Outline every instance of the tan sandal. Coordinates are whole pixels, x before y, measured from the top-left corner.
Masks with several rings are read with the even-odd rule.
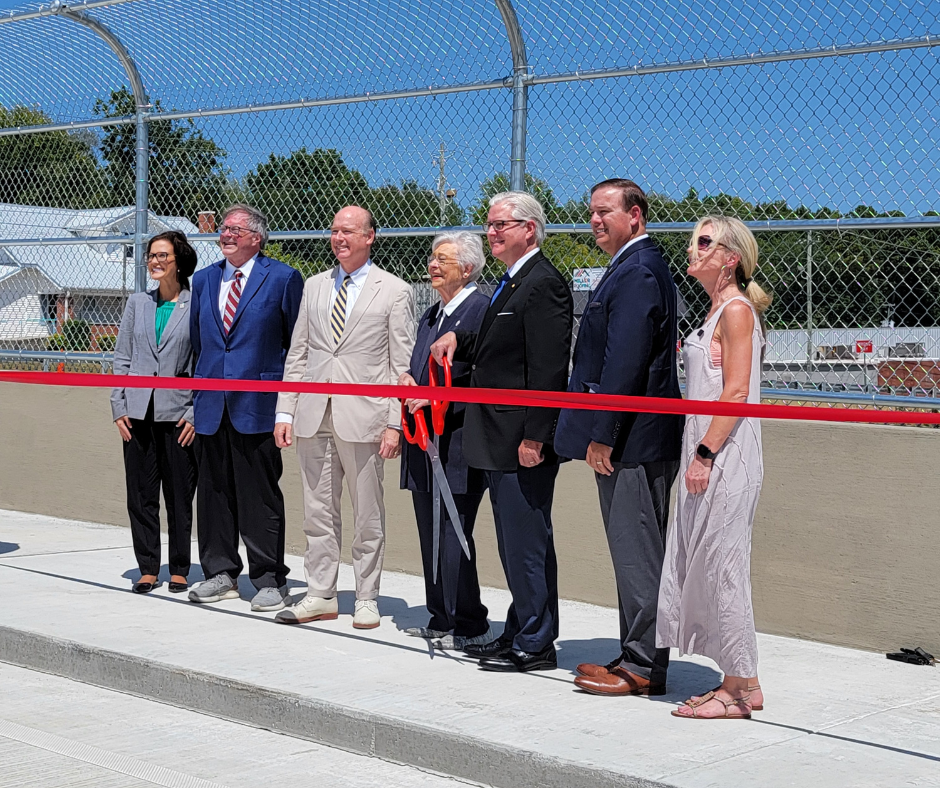
[[[683,703],[686,706],[693,707],[701,704],[701,696],[697,702],[693,697]],[[748,686],[747,691],[749,694],[755,691],[762,691],[759,683],[758,685]],[[759,704],[757,705],[752,705],[751,710],[754,711],[764,711],[764,704]],[[710,691],[707,695],[711,696],[721,688],[721,684],[719,686]]]
[[[749,706],[750,695],[746,695],[740,698],[726,701],[716,696],[715,691],[710,691],[696,700],[691,699],[684,704],[692,710],[692,715],[681,714],[678,710],[672,710],[671,715],[675,717],[690,719],[751,719],[751,714],[750,709],[744,713],[736,715],[729,715],[729,709],[733,706]],[[724,705],[725,709],[724,714],[720,716],[710,717],[699,717],[697,714],[697,708],[713,700],[714,700]]]

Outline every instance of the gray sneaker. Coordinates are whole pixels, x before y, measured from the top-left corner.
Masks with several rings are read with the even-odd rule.
[[[251,601],[251,610],[259,612],[272,612],[285,608],[285,599],[288,595],[287,590],[287,585],[277,588],[270,587],[260,589]]]
[[[235,582],[224,572],[194,586],[188,595],[189,601],[197,603],[215,603],[223,600],[239,598],[239,593]]]

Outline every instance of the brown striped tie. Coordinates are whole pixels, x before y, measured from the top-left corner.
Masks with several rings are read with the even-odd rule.
[[[234,281],[227,298],[223,318],[223,323],[225,334],[229,333],[238,305],[242,290],[242,279],[245,277],[241,271],[236,271]]]

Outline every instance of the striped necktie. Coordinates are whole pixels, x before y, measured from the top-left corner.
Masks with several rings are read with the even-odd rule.
[[[228,335],[236,312],[242,291],[242,281],[244,274],[240,271],[236,271],[233,284],[229,292],[226,303],[223,318],[223,323],[225,334]]]
[[[347,274],[344,278],[333,304],[330,323],[333,337],[335,345],[339,343],[342,337],[345,326],[347,299],[347,294],[351,276]]]

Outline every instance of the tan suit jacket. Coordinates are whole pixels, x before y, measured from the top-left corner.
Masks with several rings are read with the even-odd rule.
[[[414,297],[411,286],[373,264],[351,313],[347,316],[344,333],[338,344],[334,344],[330,326],[331,297],[340,266],[307,279],[285,366],[284,380],[345,383],[395,384],[402,373],[408,370],[415,337]],[[346,442],[369,443],[380,441],[384,428],[400,426],[400,403],[397,399],[351,396],[338,396],[332,398],[332,421],[335,435]],[[301,439],[313,437],[321,425],[329,399],[327,395],[280,393],[276,411],[293,415],[293,434]]]

